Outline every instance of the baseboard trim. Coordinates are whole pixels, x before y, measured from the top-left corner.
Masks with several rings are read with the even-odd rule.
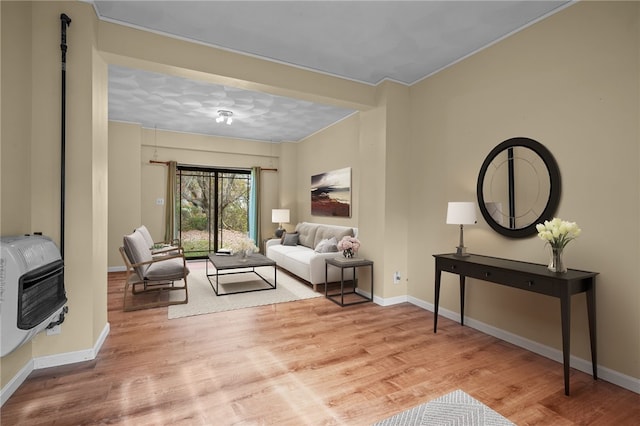
[[[2,406],[28,377],[31,372],[37,369],[59,366],[91,360],[95,359],[106,339],[110,331],[110,324],[107,322],[96,342],[91,349],[33,358],[14,376],[0,392],[0,406]]]
[[[124,266],[114,266],[116,267],[111,266],[113,267],[108,267],[108,272],[126,272],[126,267]]]
[[[18,371],[18,372],[7,384],[0,392],[0,407],[3,405],[27,378],[34,369],[34,360],[30,359],[24,367]]]
[[[381,306],[389,306],[402,303],[409,301],[408,300],[406,295],[389,298],[385,298],[379,297],[374,295],[373,299],[373,303],[375,303]],[[369,298],[371,297],[371,293],[363,290],[359,288],[356,288],[355,291],[358,294],[364,297]]]
[[[108,335],[110,330],[110,325],[108,322],[104,328],[93,347],[89,349],[52,355],[40,357],[34,359],[34,369],[38,369],[47,368],[81,362],[95,359]]]
[[[379,305],[384,306],[390,306],[402,303],[408,302],[408,296],[404,295],[400,296],[399,296],[388,298],[384,298],[374,297],[374,301]]]
[[[519,336],[514,334],[468,317],[465,317],[465,325],[535,353],[562,364],[563,360],[562,351]],[[640,380],[608,368],[601,366],[597,366],[598,378],[614,384],[636,393],[640,394]],[[570,364],[571,367],[591,375],[592,373],[592,362],[572,355],[570,355]],[[408,302],[434,313],[434,304],[412,297],[408,297]],[[440,307],[439,310],[439,315],[460,323],[460,314]]]

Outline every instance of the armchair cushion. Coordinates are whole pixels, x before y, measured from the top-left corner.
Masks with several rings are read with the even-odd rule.
[[[145,278],[152,281],[161,281],[165,280],[170,281],[183,279],[189,272],[188,268],[185,267],[184,261],[182,256],[181,256],[165,259],[167,260],[157,259],[147,268]]]
[[[135,231],[131,234],[125,235],[123,240],[125,252],[133,264],[139,264],[152,261],[153,259],[150,249],[143,235],[139,231]],[[148,263],[135,266],[135,269],[140,278],[144,278],[149,267]]]
[[[148,230],[145,225],[141,225],[141,226],[135,229],[135,231],[138,231],[144,238],[148,248],[150,249],[154,246],[154,242],[149,231]]]

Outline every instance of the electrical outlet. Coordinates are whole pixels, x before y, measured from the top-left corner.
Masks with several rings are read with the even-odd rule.
[[[61,326],[59,325],[54,326],[54,327],[46,329],[46,335],[57,335],[61,333]]]
[[[164,199],[162,198],[157,198],[156,201],[156,205],[164,205]]]
[[[393,276],[393,283],[395,284],[399,284],[401,280],[400,272],[396,271]]]

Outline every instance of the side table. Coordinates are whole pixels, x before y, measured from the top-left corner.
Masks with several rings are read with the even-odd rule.
[[[374,288],[373,267],[373,261],[364,259],[352,258],[343,258],[338,257],[334,258],[325,259],[325,297],[337,304],[343,307],[345,306],[369,302],[373,301]],[[370,297],[364,296],[356,292],[357,286],[356,268],[361,267],[367,267],[367,266],[371,268],[371,288]],[[329,265],[340,268],[341,270],[341,278],[340,293],[328,294],[328,283],[327,274]],[[353,290],[345,293],[344,282],[344,268],[353,268]],[[357,296],[357,300],[345,303],[345,294],[349,295],[350,294]],[[339,295],[339,300],[337,299]]]

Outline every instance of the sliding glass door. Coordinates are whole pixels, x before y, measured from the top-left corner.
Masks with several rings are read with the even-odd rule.
[[[178,236],[188,258],[206,258],[210,252],[232,247],[234,242],[241,238],[246,237],[249,231],[249,211],[251,180],[249,171],[187,166],[178,166],[177,170],[176,189],[180,201],[176,215],[178,219]]]

